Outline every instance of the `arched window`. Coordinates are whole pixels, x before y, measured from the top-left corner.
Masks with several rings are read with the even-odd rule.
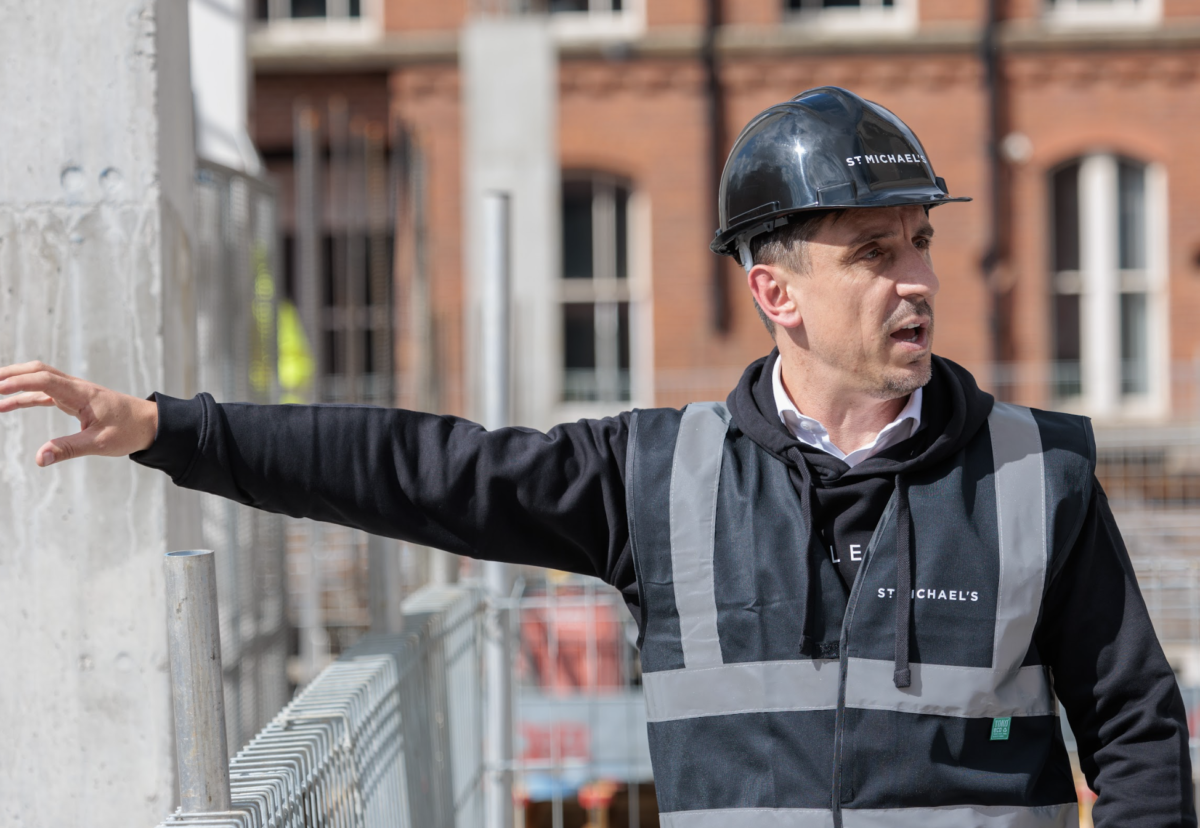
[[[561,279],[563,350],[563,402],[628,402],[631,398],[631,308],[629,224],[630,185],[614,176],[594,173],[564,173],[562,189],[562,254]]]
[[[1165,368],[1156,357],[1155,334],[1164,323],[1154,301],[1162,283],[1153,231],[1154,214],[1161,199],[1154,168],[1135,160],[1107,154],[1095,154],[1071,161],[1051,173],[1052,246],[1052,338],[1054,366],[1054,391],[1059,400],[1079,399],[1085,408],[1097,414],[1112,414],[1157,394]]]

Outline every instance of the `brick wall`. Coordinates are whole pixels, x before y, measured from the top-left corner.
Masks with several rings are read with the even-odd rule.
[[[1012,190],[1012,257],[999,274],[1001,286],[1010,289],[1012,357],[1030,362],[1048,358],[1050,346],[1046,181],[1049,170],[1066,159],[1101,148],[1164,165],[1169,178],[1170,300],[1171,356],[1179,361],[1200,354],[1200,327],[1191,322],[1200,308],[1200,159],[1193,147],[1199,129],[1200,47],[1124,48],[1095,36],[1067,47],[1039,41],[1016,45],[1005,59],[1008,130],[1026,134],[1033,145],[1032,157],[1007,169]],[[564,57],[560,73],[560,148],[563,168],[606,170],[628,177],[649,205],[650,265],[654,305],[654,349],[659,402],[680,403],[691,397],[719,397],[747,363],[772,345],[754,314],[740,269],[730,260],[723,270],[733,307],[730,331],[716,335],[710,320],[714,188],[711,180],[703,68],[695,57],[597,57]],[[980,267],[990,227],[987,104],[981,66],[972,43],[921,53],[884,44],[866,53],[763,55],[743,50],[723,58],[727,145],[757,111],[815,85],[843,85],[896,111],[913,127],[954,194],[974,196],[975,203],[940,207],[932,216],[937,233],[933,256],[942,285],[938,301],[937,351],[969,366],[980,367],[992,357],[987,324],[989,302]],[[426,152],[428,175],[428,245],[442,410],[463,412],[461,107],[457,68],[445,60],[400,65],[390,73],[265,75],[256,80],[255,137],[268,154],[290,147],[292,107],[297,96],[345,95],[353,112],[381,120],[393,115],[411,127]],[[703,22],[704,0],[649,0],[652,27],[698,26]],[[451,26],[462,7],[389,0],[388,11],[414,26]],[[921,0],[923,21],[982,22],[985,0]],[[778,0],[726,0],[724,12],[728,23],[773,25],[780,18]],[[1005,12],[1011,18],[1040,16],[1041,0],[1009,0]],[[1163,0],[1169,15],[1196,14],[1200,0]],[[400,287],[411,270],[402,254],[397,268]]]
[[[464,269],[461,229],[464,222],[462,202],[462,120],[457,67],[448,64],[403,68],[392,74],[393,113],[412,132],[424,160],[426,183],[426,245],[432,316],[434,395],[431,408],[459,415],[465,414],[463,345]],[[402,327],[406,324],[404,299],[411,296],[412,258],[406,255],[397,265],[397,293]],[[411,342],[401,331],[398,365],[415,372]],[[400,402],[412,405],[415,401],[410,397]]]
[[[468,0],[384,0],[384,18],[385,28],[391,32],[401,33],[424,32],[444,30],[456,30],[467,17]]]
[[[1016,168],[1014,179],[1016,209],[1015,248],[1017,323],[1015,342],[1021,359],[1038,359],[1048,352],[1048,175],[1055,166],[1089,152],[1112,152],[1166,167],[1168,182],[1168,214],[1171,358],[1190,359],[1200,353],[1200,333],[1193,321],[1200,309],[1200,275],[1194,255],[1200,247],[1200,164],[1193,137],[1200,128],[1200,110],[1193,103],[1200,92],[1200,52],[1056,55],[1031,55],[1012,60],[1008,68],[1012,97],[1011,128],[1030,137],[1034,153],[1028,163]]]
[[[322,74],[286,74],[256,75],[250,122],[253,138],[260,151],[268,155],[278,152],[290,152],[292,148],[294,109],[297,100],[304,98],[319,106],[335,96],[346,99],[350,117],[388,124],[389,102],[388,77],[385,72],[374,73]]]

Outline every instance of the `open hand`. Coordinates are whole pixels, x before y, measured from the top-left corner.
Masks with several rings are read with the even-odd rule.
[[[44,467],[60,461],[89,455],[124,456],[147,448],[153,443],[157,430],[157,406],[155,402],[116,392],[78,378],[72,377],[38,361],[0,368],[0,395],[11,395],[0,398],[0,414],[25,408],[54,406],[80,420],[81,430],[77,433],[49,440],[37,451],[36,464]]]

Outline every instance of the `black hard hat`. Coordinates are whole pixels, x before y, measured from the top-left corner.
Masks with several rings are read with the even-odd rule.
[[[936,176],[916,135],[893,113],[840,87],[819,87],[768,108],[749,123],[735,141],[721,177],[719,196],[720,227],[710,247],[714,252],[738,257],[739,244],[748,244],[750,239],[786,223],[790,215],[813,210],[910,205],[931,205],[971,199],[949,197],[944,180]]]

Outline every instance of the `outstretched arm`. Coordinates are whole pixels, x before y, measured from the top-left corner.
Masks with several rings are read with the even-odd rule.
[[[293,406],[219,405],[206,393],[186,402],[161,395],[144,400],[105,389],[37,363],[0,370],[0,411],[52,404],[80,419],[81,432],[51,440],[38,451],[38,465],[87,455],[132,456],[137,462],[167,472],[178,485],[223,496],[264,510],[348,525],[474,557],[551,567],[598,576],[619,587],[628,586],[628,536],[623,482],[628,416],[559,426],[547,433],[515,428],[488,431],[465,420],[410,411],[346,405]]]
[[[203,393],[188,402],[157,394],[161,422],[155,446],[133,459],[169,473],[177,484],[227,497],[258,508],[342,524],[475,557],[553,567],[605,577],[627,541],[623,478],[627,424],[623,417],[558,426],[547,433],[514,427],[490,431],[463,419],[395,409],[347,405],[273,406],[216,403]]]

